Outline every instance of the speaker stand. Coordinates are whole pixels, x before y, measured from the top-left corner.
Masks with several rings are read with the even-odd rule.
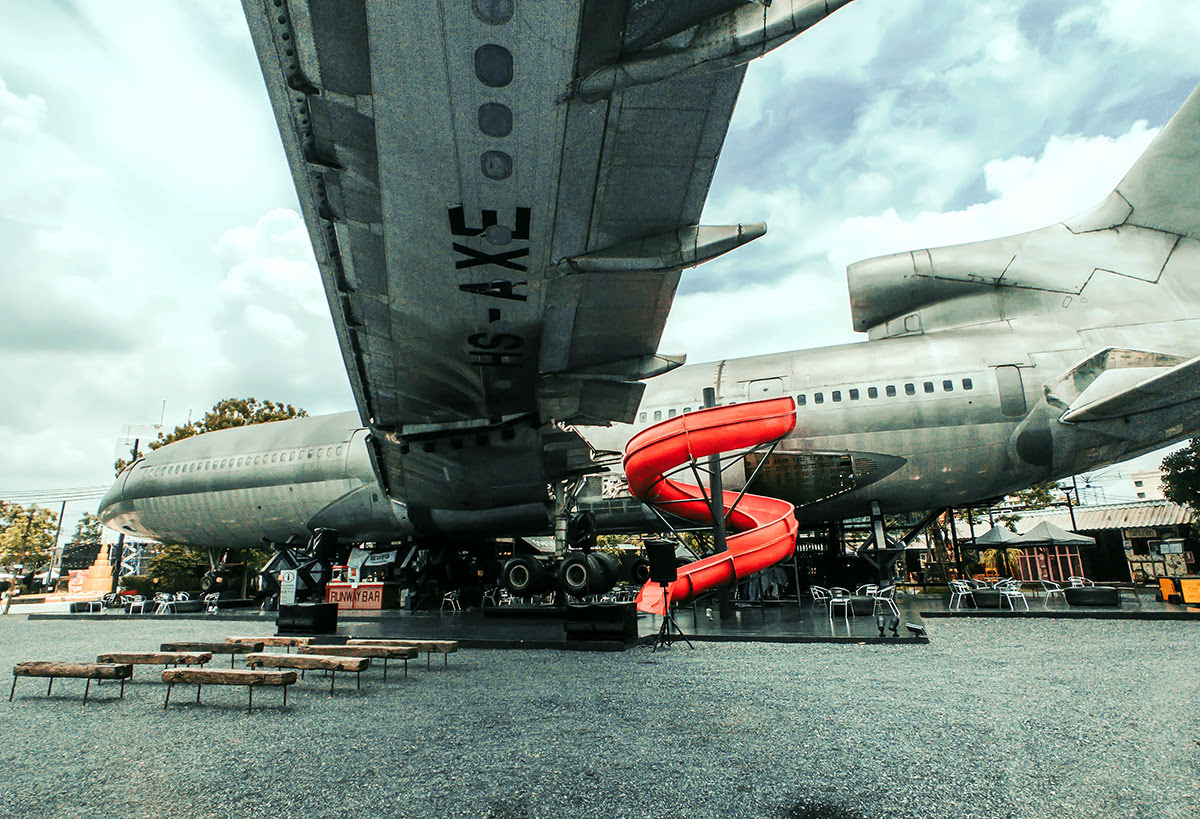
[[[663,616],[659,631],[651,642],[653,654],[657,651],[659,647],[670,647],[678,638],[686,643],[690,649],[694,649],[694,647],[674,618],[672,614],[673,605],[669,602],[668,591],[668,583],[660,583],[663,593],[663,599],[667,601],[666,612]]]

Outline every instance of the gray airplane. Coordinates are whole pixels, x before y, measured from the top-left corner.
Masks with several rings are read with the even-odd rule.
[[[680,271],[762,235],[764,225],[696,226],[746,60],[813,23],[843,3],[652,2],[632,5],[619,20],[584,2],[574,31],[543,7],[495,0],[409,11],[430,20],[400,19],[387,4],[366,3],[364,14],[331,16],[327,5],[246,1],[248,16],[323,276],[359,412],[209,433],[151,452],[121,475],[100,506],[103,520],[115,529],[175,542],[230,548],[333,528],[345,541],[440,540],[548,532],[567,508],[569,485],[607,465],[636,430],[700,407],[703,387],[715,387],[720,404],[789,395],[796,401],[797,427],[768,457],[753,452],[731,466],[725,478],[735,489],[764,457],[753,489],[795,502],[802,522],[864,514],[873,502],[890,513],[967,503],[1133,456],[1196,433],[1200,342],[1200,98],[1193,94],[1110,197],[1081,217],[1018,236],[876,258],[848,268],[854,326],[868,342],[689,366],[656,350]],[[516,21],[548,32],[544,39],[515,36]],[[415,37],[440,26],[445,39]]]

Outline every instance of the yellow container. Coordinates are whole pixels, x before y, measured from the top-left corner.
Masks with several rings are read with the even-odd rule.
[[[1188,577],[1186,578],[1180,578],[1178,582],[1184,604],[1200,604],[1200,577]]]

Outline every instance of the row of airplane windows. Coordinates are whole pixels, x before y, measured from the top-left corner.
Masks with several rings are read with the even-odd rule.
[[[831,402],[840,402],[846,399],[853,401],[861,400],[862,392],[857,388],[848,388],[844,394],[842,390],[832,390],[829,395]],[[952,392],[956,389],[954,379],[944,379],[941,383],[942,392]],[[913,396],[917,394],[917,386],[915,382],[910,382],[903,385],[905,396]],[[925,394],[935,393],[937,389],[934,381],[926,381],[920,386]],[[884,389],[884,395],[889,398],[898,396],[897,385],[886,385]],[[877,399],[880,395],[878,387],[871,386],[866,389],[866,399]],[[974,386],[972,378],[962,378],[960,382],[961,390],[973,390]],[[812,403],[818,405],[825,403],[825,393],[816,391],[812,396]],[[808,402],[808,394],[802,393],[796,396],[796,406],[806,406]],[[663,410],[654,410],[652,421],[663,421]],[[648,415],[647,410],[639,414],[639,422],[646,422]],[[675,417],[678,413],[676,409],[667,409],[667,418]],[[693,408],[689,406],[683,408],[682,413],[691,412]]]
[[[156,476],[196,472],[213,469],[224,469],[275,463],[290,462],[300,460],[339,457],[343,454],[343,445],[320,448],[298,449],[266,454],[233,458],[213,459],[154,468],[152,475]]]

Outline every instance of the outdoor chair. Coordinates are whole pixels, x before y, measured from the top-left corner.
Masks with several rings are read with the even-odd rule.
[[[1070,576],[1068,578],[1068,582],[1071,587],[1095,586],[1094,582],[1082,576]]]
[[[137,613],[144,613],[147,600],[143,595],[134,595],[128,599],[129,607],[129,613],[133,614],[136,608]]]
[[[1064,589],[1059,583],[1043,579],[1040,579],[1039,582],[1044,592],[1047,605],[1056,594],[1066,602]]]
[[[830,622],[832,627],[835,608],[840,608],[845,622],[848,626],[850,617],[854,616],[852,602],[851,598],[847,595],[830,596],[827,602]]]
[[[967,582],[960,580],[949,580],[949,586],[951,593],[950,600],[948,606],[949,609],[961,609],[962,600],[969,596],[974,606],[974,588]]]
[[[1000,593],[999,607],[1002,609],[1005,601],[1007,600],[1011,610],[1015,611],[1015,600],[1020,599],[1026,610],[1030,610],[1027,599],[1021,588],[1020,582],[1016,580],[1011,580],[997,585],[997,589]]]
[[[890,585],[878,590],[873,594],[874,600],[872,615],[878,612],[881,606],[888,609],[896,618],[900,616],[899,610],[894,599],[896,588],[894,585]]]
[[[496,587],[485,590],[482,596],[481,605],[488,604],[494,606],[498,605],[498,596],[501,589]]]
[[[155,595],[154,602],[156,603],[155,614],[175,613],[175,599],[173,595],[166,593],[159,593]]]
[[[459,590],[455,590],[446,593],[443,597],[440,611],[444,612],[448,605],[453,613],[462,610],[459,600]]]
[[[829,589],[821,586],[813,585],[809,587],[812,600],[812,604],[814,608],[820,603],[824,606],[831,597]]]
[[[211,614],[217,613],[219,609],[218,600],[219,602],[220,592],[213,592],[203,596],[202,600],[205,606],[206,613]]]
[[[879,593],[880,587],[876,584],[864,584],[856,587],[854,594],[857,596],[875,596],[878,591]]]

